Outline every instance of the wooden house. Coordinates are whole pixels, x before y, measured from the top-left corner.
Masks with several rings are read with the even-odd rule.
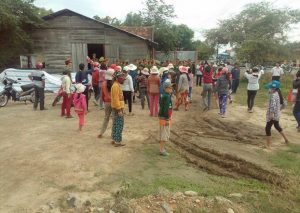
[[[96,53],[97,58],[104,57],[109,58],[110,64],[118,60],[128,60],[130,63],[137,59],[146,58],[152,58],[154,49],[156,43],[151,40],[105,23],[97,21],[70,10],[65,9],[43,17],[45,24],[41,28],[36,29],[32,32],[33,44],[32,58],[35,58],[35,61],[41,61],[45,62],[45,68],[50,73],[57,73],[62,72],[64,66],[64,61],[68,58],[72,58],[73,66],[73,71],[77,70],[80,63],[84,63],[87,64],[86,60],[87,56],[92,57],[92,53]]]

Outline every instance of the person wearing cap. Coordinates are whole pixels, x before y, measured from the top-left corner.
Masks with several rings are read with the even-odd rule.
[[[159,73],[158,68],[155,66],[153,66],[150,70],[150,75],[148,78],[147,86],[149,95],[150,103],[150,116],[158,117],[158,111],[160,92],[160,79],[158,75]]]
[[[219,107],[220,111],[219,113],[223,119],[224,118],[225,118],[227,103],[228,98],[229,90],[231,87],[231,83],[230,79],[229,72],[228,68],[224,67],[223,66],[222,73],[222,74],[218,80],[217,79],[216,88],[218,93],[219,103]]]
[[[42,72],[43,64],[40,62],[36,64],[36,70],[32,71],[28,76],[35,86],[35,99],[33,107],[35,111],[37,108],[39,102],[40,104],[40,110],[46,110],[45,106],[44,108],[44,103],[45,95],[44,97],[45,81],[45,75],[43,71]]]
[[[158,115],[159,117],[159,125],[160,129],[159,133],[160,139],[159,137],[160,145],[160,154],[163,156],[167,156],[170,154],[166,152],[165,145],[169,140],[170,136],[170,129],[172,117],[172,91],[173,91],[171,82],[167,80],[164,84],[164,91],[160,98],[159,111]]]
[[[122,135],[124,124],[124,111],[123,113],[124,107],[124,98],[122,88],[122,84],[124,83],[125,79],[124,73],[115,70],[114,75],[114,81],[113,85],[111,89],[111,104],[113,116],[112,133],[112,144],[116,146],[122,146],[126,145],[122,142]]]
[[[124,84],[123,82],[122,87],[124,98],[125,104],[128,104],[129,114],[127,115],[131,116],[133,115],[132,110],[132,101],[134,90],[133,82],[132,78],[128,73],[130,68],[127,66],[126,65],[123,69],[123,71],[125,79]]]
[[[139,89],[141,102],[142,109],[144,109],[145,105],[145,98],[147,99],[148,109],[150,109],[150,106],[148,93],[147,84],[148,78],[150,74],[149,75],[149,70],[148,68],[144,68],[141,72],[139,76],[137,77],[137,81],[139,85]]]
[[[258,90],[259,90],[259,82],[261,75],[258,68],[256,67],[255,66],[252,70],[252,73],[248,72],[245,72],[245,77],[248,81],[247,90],[247,98],[248,112],[251,113],[253,112],[254,101]]]
[[[278,91],[280,87],[280,82],[275,80],[274,80],[265,86],[269,89],[269,96],[268,107],[266,115],[266,125],[265,129],[266,135],[266,146],[268,149],[271,148],[272,143],[271,140],[271,129],[274,124],[275,129],[281,134],[284,139],[286,144],[290,143],[289,142],[282,129],[279,123],[281,106],[280,102],[280,98],[278,92]]]
[[[174,109],[174,111],[178,111],[181,104],[182,106],[182,103],[185,107],[185,111],[189,110],[188,109],[189,103],[188,99],[189,83],[190,77],[189,79],[188,72],[188,67],[184,66],[180,66],[179,69],[179,70],[181,74],[179,78],[177,89],[176,100],[176,106]]]
[[[87,113],[86,96],[83,94],[86,89],[86,85],[85,87],[82,83],[77,83],[75,87],[76,88],[76,92],[73,96],[73,100],[74,108],[75,111],[78,116],[79,120],[79,127],[78,131],[80,131],[81,132],[85,122],[85,116]]]
[[[61,89],[62,87],[62,92],[61,94],[63,98],[63,101],[61,107],[61,117],[66,116],[66,118],[73,118],[73,116],[71,114],[72,95],[71,86],[72,86],[72,82],[70,76],[69,78],[70,72],[69,74],[68,70],[64,70],[63,73],[62,82]]]
[[[100,133],[97,138],[101,138],[105,132],[107,128],[110,116],[112,112],[111,101],[111,90],[113,83],[113,74],[116,71],[109,67],[105,74],[105,80],[102,84],[101,87],[101,96],[103,100],[104,104],[105,115],[104,118],[100,132]]]
[[[293,82],[293,94],[295,97],[294,102],[295,100],[295,104],[293,110],[293,114],[297,122],[297,129],[299,133],[300,131],[300,68],[296,74],[296,78]]]

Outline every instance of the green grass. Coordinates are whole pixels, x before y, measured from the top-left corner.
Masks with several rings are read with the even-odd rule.
[[[280,151],[270,157],[271,162],[278,167],[283,169],[287,171],[300,177],[300,145],[292,144],[294,145],[290,145],[288,150],[284,151]]]

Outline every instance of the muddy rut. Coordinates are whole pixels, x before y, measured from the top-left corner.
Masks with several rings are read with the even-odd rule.
[[[241,122],[232,122],[216,119],[203,117],[202,119],[193,118],[191,122],[187,125],[176,125],[171,132],[171,141],[173,144],[173,148],[179,152],[182,156],[186,158],[188,162],[193,164],[199,168],[212,174],[226,176],[234,178],[238,178],[242,177],[249,178],[253,178],[258,180],[276,185],[276,186],[285,187],[286,181],[282,175],[274,171],[270,170],[229,153],[205,146],[205,142],[219,140],[228,143],[236,143],[256,146],[260,146],[263,139],[263,136],[260,129],[249,123]]]

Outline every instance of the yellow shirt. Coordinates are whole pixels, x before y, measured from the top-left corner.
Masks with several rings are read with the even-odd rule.
[[[120,84],[116,81],[113,84],[113,85],[111,89],[111,107],[115,109],[119,110],[124,108],[124,101],[123,92]]]

